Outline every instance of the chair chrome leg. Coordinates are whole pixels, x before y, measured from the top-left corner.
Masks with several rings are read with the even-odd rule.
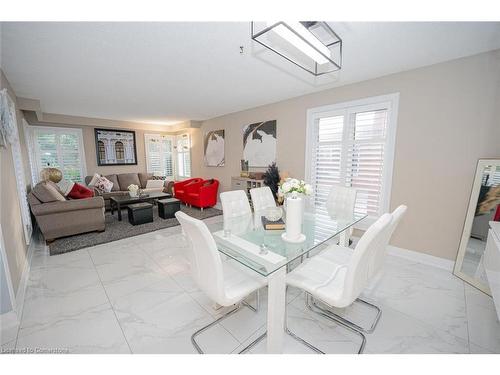
[[[251,306],[248,302],[244,301],[242,301],[242,304],[247,307],[251,310],[255,312],[258,312],[260,307],[260,290],[257,290],[256,293],[256,307]]]
[[[265,337],[266,337],[267,333],[268,332],[266,332],[261,335],[255,340],[253,341],[238,353],[239,354],[243,354],[249,350],[259,342]]]
[[[325,310],[317,306],[314,302],[310,302],[310,299],[313,299],[309,293],[306,293],[306,305],[309,310],[335,322],[346,329],[359,336],[362,340],[361,344],[358,350],[358,354],[362,353],[366,344],[366,338],[364,334],[350,325],[345,323],[343,318],[339,319],[331,315],[329,311]]]
[[[196,341],[196,337],[208,329],[222,321],[235,313],[241,309],[242,305],[238,304],[235,308],[222,316],[211,323],[201,328],[192,334],[191,339],[191,341],[193,345],[198,352],[200,354],[204,354],[204,352],[201,348]]]
[[[300,337],[291,331],[288,327],[287,321],[288,317],[287,310],[287,304],[285,307],[285,316],[284,329],[286,334],[287,334],[297,341],[308,347],[317,353],[321,354],[325,354],[325,353],[316,347]]]
[[[211,323],[201,328],[192,334],[191,341],[193,345],[200,355],[205,353],[201,348],[196,341],[196,337],[208,329],[222,321],[240,310],[243,305],[250,308],[254,312],[258,311],[260,305],[259,298],[259,291],[257,291],[257,304],[256,309],[247,303],[243,302],[239,303],[236,307]],[[260,336],[241,351],[239,353],[241,354],[247,351],[255,345],[260,341],[266,336],[267,332],[266,332]]]
[[[376,310],[376,316],[374,320],[369,328],[365,328],[360,326],[349,320],[339,315],[328,309],[323,308],[318,305],[312,297],[312,303],[314,307],[320,310],[324,313],[330,315],[331,318],[361,332],[368,333],[372,333],[375,329],[380,319],[382,313],[381,309],[377,306],[366,301],[362,299],[356,299],[356,301],[364,304]]]

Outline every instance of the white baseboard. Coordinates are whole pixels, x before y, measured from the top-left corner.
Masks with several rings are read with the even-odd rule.
[[[16,295],[16,313],[19,318],[21,317],[23,312],[25,295],[29,279],[31,264],[31,260],[34,252],[36,241],[33,236],[28,247],[26,258],[22,274]]]
[[[0,345],[3,345],[16,339],[19,323],[18,317],[15,311],[10,311],[0,315]]]
[[[454,261],[448,259],[437,257],[427,254],[393,246],[389,245],[387,249],[388,254],[396,256],[420,263],[432,266],[446,270],[452,273],[454,266]]]

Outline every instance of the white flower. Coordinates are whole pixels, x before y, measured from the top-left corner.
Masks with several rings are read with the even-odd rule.
[[[135,185],[136,184],[132,184],[130,185],[129,185],[127,189],[130,191],[135,191],[139,189],[139,186]]]
[[[285,194],[289,192],[290,192],[291,188],[292,188],[291,183],[287,181],[288,182],[283,183],[282,188],[284,194],[285,192]]]
[[[290,183],[292,187],[293,188],[294,188],[298,189],[300,186],[299,180],[295,179],[292,179],[290,182]]]

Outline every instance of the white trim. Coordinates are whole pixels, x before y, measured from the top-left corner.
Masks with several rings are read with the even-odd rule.
[[[452,273],[454,265],[454,261],[447,259],[434,256],[427,254],[389,245],[387,248],[387,252],[389,255],[396,256],[413,261],[419,263],[443,269],[451,273]]]
[[[28,159],[30,170],[31,180],[32,186],[37,179],[36,174],[37,169],[34,163],[35,156],[34,153],[34,149],[33,138],[31,132],[31,128],[27,121],[22,117],[22,124],[25,141],[26,146],[28,154]]]
[[[9,292],[12,310],[16,310],[16,302],[15,293],[13,288],[12,279],[8,262],[5,243],[4,241],[2,228],[0,223],[0,255],[2,258],[2,262],[4,267],[5,275]]]
[[[22,316],[24,305],[25,295],[28,284],[30,274],[31,266],[31,262],[37,240],[32,239],[30,244],[27,250],[26,258],[16,296],[16,313],[19,318]]]
[[[312,162],[313,152],[312,140],[314,136],[316,118],[321,114],[328,116],[344,113],[346,115],[356,109],[355,107],[360,107],[377,109],[383,106],[387,108],[389,113],[385,149],[380,208],[380,214],[390,211],[390,207],[394,161],[397,126],[397,122],[399,106],[399,92],[395,93],[371,97],[328,105],[308,109],[307,112],[305,162],[305,180],[311,182],[311,170],[310,166]],[[355,225],[356,229],[366,230],[377,218],[375,217],[368,217]]]

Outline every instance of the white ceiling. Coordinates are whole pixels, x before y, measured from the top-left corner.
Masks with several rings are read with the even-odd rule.
[[[131,121],[162,122],[185,120],[201,120],[325,89],[500,48],[500,23],[329,23],[343,40],[343,67],[340,73],[317,79],[274,54],[251,42],[249,23],[217,23],[170,22],[166,23],[2,23],[2,68],[18,96],[40,99],[43,112]],[[240,54],[239,45],[245,46],[245,54]]]

